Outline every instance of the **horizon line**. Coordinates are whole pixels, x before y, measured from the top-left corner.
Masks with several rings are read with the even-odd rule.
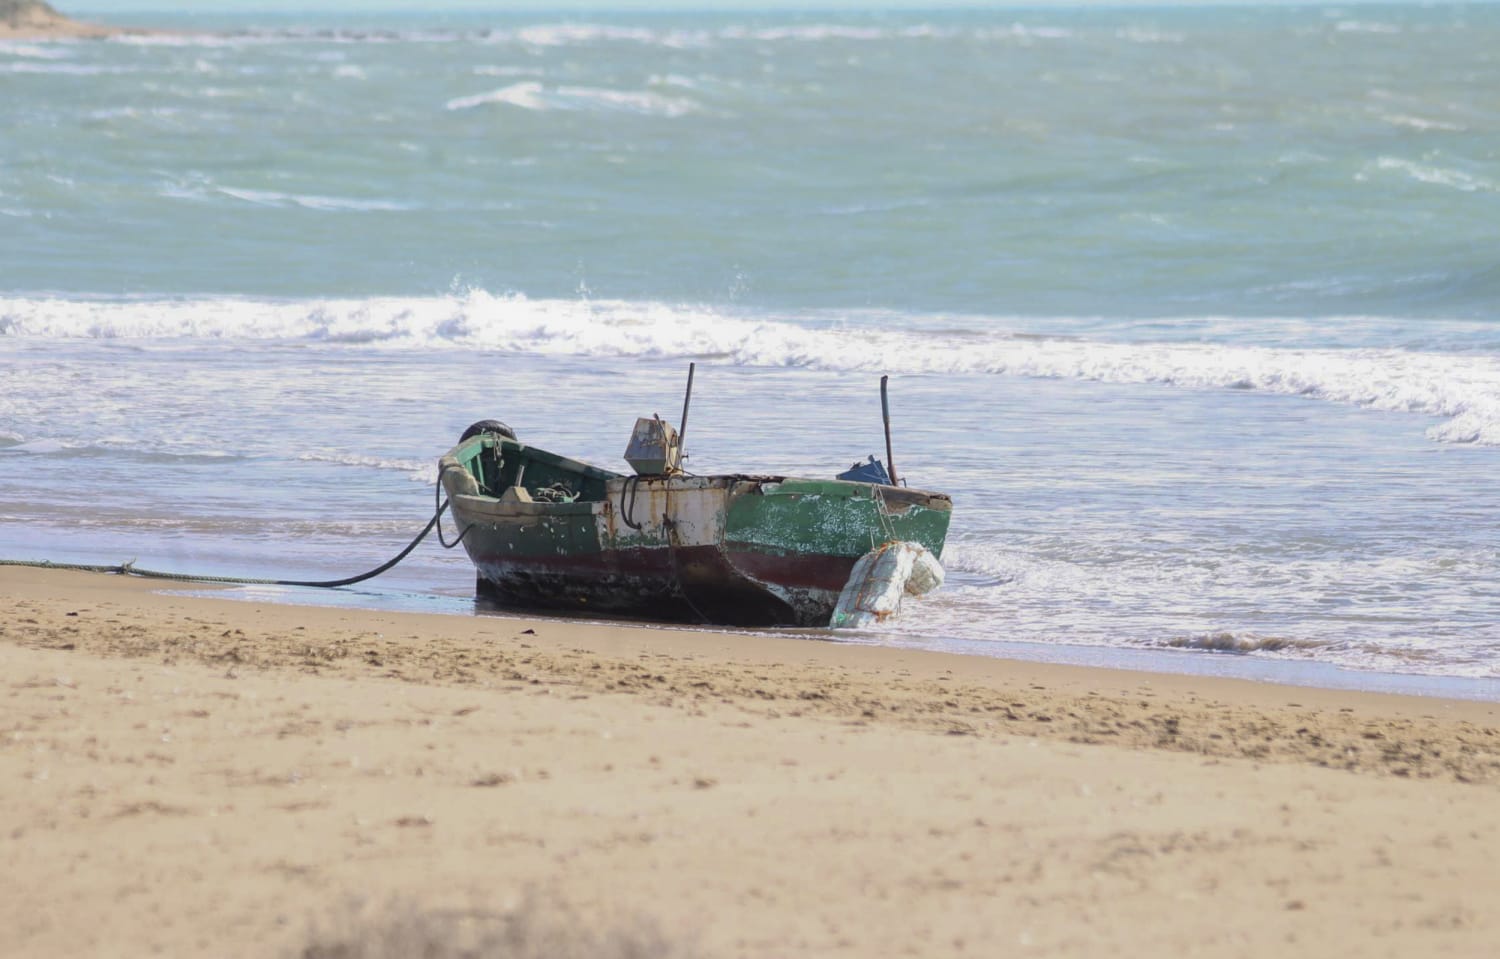
[[[346,4],[333,0],[310,4],[299,0],[251,0],[243,5],[231,2],[207,12],[191,0],[180,0],[178,5],[152,0],[142,3],[96,2],[53,6],[65,15],[116,15],[120,14],[213,16],[225,14],[419,14],[484,13],[502,15],[614,14],[619,13],[655,14],[774,13],[824,14],[1049,11],[1072,10],[1182,10],[1208,7],[1252,9],[1269,8],[1320,10],[1342,7],[1430,8],[1496,5],[1500,0],[1015,0],[936,0],[927,3],[920,0],[849,0],[806,4],[788,0],[744,0],[713,4],[700,0],[604,0],[563,0],[543,5],[514,7],[491,0],[453,0],[437,5],[423,5],[415,0]]]

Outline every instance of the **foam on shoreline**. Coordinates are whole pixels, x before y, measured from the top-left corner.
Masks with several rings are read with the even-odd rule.
[[[1427,433],[1435,442],[1500,446],[1500,362],[1484,353],[1396,348],[1345,349],[1153,340],[1121,340],[1025,334],[1026,318],[977,324],[960,321],[949,331],[879,331],[847,326],[821,313],[729,312],[700,305],[629,301],[538,299],[471,292],[445,297],[279,300],[230,297],[126,301],[0,297],[0,336],[108,339],[181,338],[284,340],[391,349],[478,349],[558,355],[655,358],[710,358],[737,366],[928,374],[968,374],[1077,379],[1120,384],[1153,384],[1195,389],[1242,390],[1305,397],[1380,411],[1422,414],[1440,419]]]

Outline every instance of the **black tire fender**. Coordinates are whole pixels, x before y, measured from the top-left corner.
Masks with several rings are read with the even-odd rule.
[[[460,443],[475,436],[486,433],[494,433],[512,440],[517,440],[515,432],[507,425],[501,421],[490,419],[485,419],[471,424],[463,433],[460,438]]]

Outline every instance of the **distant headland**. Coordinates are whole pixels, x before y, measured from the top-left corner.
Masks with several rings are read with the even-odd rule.
[[[77,21],[65,16],[41,0],[0,0],[0,38],[18,38],[35,39],[104,37],[124,33],[138,33],[146,31],[118,28]]]

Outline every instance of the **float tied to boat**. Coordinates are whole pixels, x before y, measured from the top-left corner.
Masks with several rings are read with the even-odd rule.
[[[739,473],[697,476],[684,473],[682,435],[660,417],[638,418],[625,457],[635,472],[624,475],[526,444],[503,422],[488,420],[474,424],[439,462],[439,482],[448,499],[461,541],[476,569],[476,595],[500,607],[737,626],[796,626],[863,625],[893,612],[902,592],[920,593],[941,583],[940,557],[953,508],[949,495],[900,486],[875,458],[829,479]],[[886,381],[882,378],[882,404],[887,430],[887,462],[891,462]],[[692,368],[681,422],[685,433],[692,383]]]

